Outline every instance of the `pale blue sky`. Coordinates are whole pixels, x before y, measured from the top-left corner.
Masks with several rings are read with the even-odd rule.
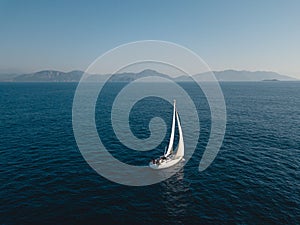
[[[77,69],[85,70],[88,65],[100,55],[114,47],[129,42],[147,39],[155,39],[174,42],[189,48],[202,57],[213,70],[233,69],[246,70],[270,70],[300,78],[300,1],[259,0],[247,1],[232,0],[180,1],[62,1],[55,0],[51,1],[42,0],[38,1],[29,1],[0,0],[0,72],[30,72],[45,69],[55,69],[65,71]]]

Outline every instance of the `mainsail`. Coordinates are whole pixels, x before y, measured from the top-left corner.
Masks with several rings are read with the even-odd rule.
[[[174,138],[175,132],[175,119],[176,105],[176,101],[174,100],[173,116],[172,126],[170,139],[167,151],[165,154],[166,157],[170,155],[172,153],[173,149]]]
[[[176,112],[176,116],[178,128],[179,134],[179,140],[178,144],[175,158],[179,158],[184,156],[184,142],[183,137],[182,130],[179,118],[177,111]]]

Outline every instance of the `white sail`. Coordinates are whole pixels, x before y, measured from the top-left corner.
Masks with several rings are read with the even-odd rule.
[[[171,134],[169,143],[167,151],[165,154],[165,156],[168,156],[172,153],[174,140],[175,130],[175,119],[176,105],[176,101],[174,100],[173,118],[172,125]]]
[[[176,118],[178,127],[179,135],[179,140],[177,148],[177,150],[175,158],[182,158],[184,155],[184,142],[183,137],[182,130],[179,118],[177,111],[176,112]]]

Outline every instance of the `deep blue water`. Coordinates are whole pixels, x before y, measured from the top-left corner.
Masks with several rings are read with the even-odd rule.
[[[107,180],[96,173],[83,159],[76,144],[72,128],[72,103],[76,85],[72,83],[0,83],[0,224],[103,224],[107,223],[124,224],[279,224],[300,224],[300,82],[250,82],[248,83],[221,83],[227,106],[227,127],[224,142],[216,159],[208,169],[200,173],[198,167],[207,139],[210,127],[208,106],[206,102],[198,109],[201,114],[201,137],[197,148],[191,159],[181,171],[166,181],[153,185],[141,187],[132,187],[120,185]],[[140,138],[147,137],[149,131],[143,127],[149,119],[138,121],[145,116],[138,115],[139,110],[133,110],[131,125],[136,128],[135,135]],[[169,120],[171,106],[164,106],[158,100],[155,104],[157,111],[152,111],[156,116],[165,115]],[[132,163],[132,154],[117,154],[112,150],[112,155],[125,162]],[[189,84],[181,84],[193,95],[200,94]],[[152,153],[133,152],[141,159],[148,159]],[[115,138],[112,134],[101,137],[112,144]],[[115,88],[109,89],[113,94],[119,88],[117,83]],[[97,129],[105,129],[100,125],[105,123],[99,123]]]

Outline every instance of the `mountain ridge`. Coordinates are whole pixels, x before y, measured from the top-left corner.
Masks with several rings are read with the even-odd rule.
[[[0,81],[5,82],[71,82],[79,82],[84,72],[79,70],[75,70],[67,72],[64,72],[56,70],[43,70],[33,73],[15,75],[11,77],[7,75],[0,75]],[[279,81],[297,81],[297,79],[271,71],[255,71],[239,70],[227,69],[229,70],[217,71],[212,71],[218,81],[259,81],[270,80],[275,79]],[[114,74],[111,78],[109,74],[104,75],[90,74],[89,78],[91,81],[105,81],[108,77],[113,82],[130,82],[136,79],[147,77],[159,77],[171,79],[178,82],[185,82],[192,81],[191,77],[185,75],[179,76],[172,78],[168,75],[149,69],[147,69],[137,73],[130,72]],[[205,81],[210,81],[209,77],[210,72],[204,72],[206,73],[196,74],[192,76],[192,77],[198,80]]]

